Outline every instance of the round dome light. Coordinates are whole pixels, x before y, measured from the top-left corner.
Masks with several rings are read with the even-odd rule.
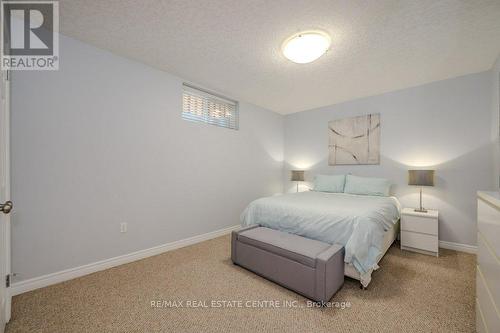
[[[306,31],[298,33],[285,40],[282,47],[282,51],[285,57],[294,62],[300,64],[309,63],[321,57],[329,48],[331,44],[331,39],[329,35],[322,31],[313,30],[315,31]]]

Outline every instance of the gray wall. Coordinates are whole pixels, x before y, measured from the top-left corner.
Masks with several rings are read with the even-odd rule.
[[[61,70],[53,72],[15,72],[12,83],[12,196],[17,209],[12,217],[12,266],[22,280],[124,254],[238,224],[240,213],[251,200],[282,191],[283,151],[283,116],[246,103],[240,103],[240,130],[236,131],[181,120],[182,80],[163,72],[61,36]],[[120,222],[128,222],[128,233],[120,233]]]
[[[500,187],[500,120],[500,56],[499,56],[491,71],[492,87],[492,106],[491,110],[492,114],[491,131],[491,137],[493,145],[494,171],[494,178],[493,182],[496,188]]]
[[[435,187],[425,189],[424,205],[428,208],[438,209],[440,213],[440,240],[476,245],[476,191],[495,188],[493,183],[493,164],[491,136],[491,72],[483,72],[398,91],[289,115],[285,119],[285,189],[293,192],[294,186],[288,179],[290,169],[305,168],[307,180],[312,180],[315,174],[333,174],[350,173],[363,176],[378,176],[388,178],[395,184],[393,191],[404,206],[413,207],[418,205],[418,188],[407,186],[407,170],[416,167],[429,167],[437,170],[437,183]],[[328,166],[328,121],[368,113],[381,113],[381,164],[372,166]]]

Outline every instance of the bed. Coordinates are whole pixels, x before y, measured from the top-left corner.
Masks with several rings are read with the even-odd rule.
[[[372,272],[379,268],[378,263],[398,235],[401,206],[395,197],[391,197],[308,191],[257,199],[249,204],[241,216],[242,226],[257,224],[270,228],[333,244],[342,244],[345,248],[345,275],[360,281],[363,287],[367,287],[371,280]]]

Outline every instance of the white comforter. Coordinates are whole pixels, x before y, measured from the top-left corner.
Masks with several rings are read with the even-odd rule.
[[[397,199],[393,197],[354,195],[342,193],[330,193],[310,191],[263,198],[251,202],[242,214],[241,219],[243,226],[256,224],[326,242],[332,244],[337,243],[345,246],[345,262],[353,264],[360,274],[362,280],[369,281],[372,271],[377,268],[377,256],[382,252],[383,234],[400,219],[400,205]]]

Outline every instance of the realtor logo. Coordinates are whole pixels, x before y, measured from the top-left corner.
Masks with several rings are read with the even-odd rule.
[[[1,36],[1,70],[57,70],[59,63],[59,14],[58,1],[2,1],[1,12],[2,31]]]

